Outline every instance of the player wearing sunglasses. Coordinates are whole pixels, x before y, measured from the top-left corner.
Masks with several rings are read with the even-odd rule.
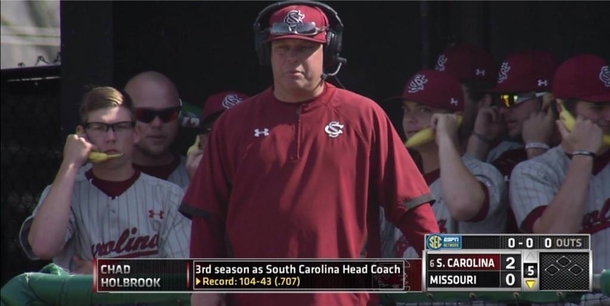
[[[500,67],[496,87],[489,91],[495,95],[496,105],[489,107],[482,108],[477,117],[473,134],[469,140],[468,147],[468,153],[484,161],[491,162],[507,151],[523,148],[524,143],[532,143],[530,152],[531,156],[545,152],[540,150],[548,147],[554,126],[550,112],[546,120],[541,111],[549,109],[550,88],[556,65],[553,55],[547,51],[529,50],[522,52],[518,52],[507,57]],[[525,122],[531,119],[528,123],[532,123],[533,119],[542,119],[542,126],[534,126]],[[502,141],[504,136],[508,137]]]
[[[152,71],[147,71],[132,77],[125,86],[125,90],[134,100],[136,122],[141,131],[141,139],[136,144],[133,160],[134,166],[141,171],[150,175],[173,182],[182,187],[188,186],[189,180],[185,166],[186,159],[170,150],[176,138],[179,130],[179,118],[182,104],[176,87],[170,79],[160,73]]]
[[[546,51],[528,50],[510,55],[502,64],[499,71],[496,87],[490,91],[494,94],[499,105],[481,109],[477,117],[473,134],[469,140],[467,153],[478,158],[492,163],[503,175],[508,185],[511,172],[518,163],[534,157],[544,153],[558,140],[554,120],[556,119],[551,106],[552,95],[550,92],[553,76],[557,66],[552,54]],[[507,232],[519,232],[513,213],[509,208],[507,227]],[[508,137],[504,141],[500,141],[505,132]]]
[[[551,149],[545,154],[517,165],[511,175],[510,199],[520,227],[524,232],[537,234],[560,233],[585,233],[591,235],[593,273],[599,273],[610,265],[610,250],[608,246],[610,231],[610,145],[603,142],[604,135],[610,135],[610,69],[607,61],[601,57],[590,54],[582,54],[570,58],[560,65],[554,77],[552,92],[559,103],[563,104],[575,118],[574,126],[569,126],[558,120],[556,123],[562,137],[561,143]],[[591,305],[609,305],[610,298],[588,293],[582,300],[591,301]]]

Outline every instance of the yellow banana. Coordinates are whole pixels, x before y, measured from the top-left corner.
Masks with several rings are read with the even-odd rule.
[[[122,153],[114,154],[108,154],[101,152],[90,152],[88,156],[89,161],[93,163],[97,163],[105,161],[109,159],[115,158],[119,157],[123,155]]]
[[[570,131],[574,128],[575,122],[575,120],[571,113],[566,109],[563,103],[563,101],[559,100],[557,100],[557,104],[560,106],[561,110],[559,114],[559,118],[568,131]]]
[[[198,149],[199,149],[200,139],[200,138],[197,134],[195,142],[192,146],[191,145],[187,151],[187,155],[189,155],[194,151]]]
[[[566,109],[563,103],[563,101],[559,100],[557,100],[557,104],[560,106],[561,110],[560,115],[559,113],[559,118],[568,131],[570,131],[574,128],[575,122],[575,120],[571,113]],[[604,135],[603,136],[603,143],[606,145],[610,146],[610,135],[606,134]]]
[[[417,147],[427,143],[435,139],[435,136],[431,128],[426,128],[421,130],[412,136],[405,142],[405,147],[410,148]],[[461,125],[463,119],[461,115],[457,115],[457,120],[458,126]]]

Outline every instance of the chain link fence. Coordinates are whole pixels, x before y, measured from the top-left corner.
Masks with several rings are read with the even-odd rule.
[[[30,261],[22,250],[19,243],[18,236],[21,224],[36,206],[41,193],[46,186],[51,183],[60,164],[63,146],[61,135],[60,107],[61,101],[60,66],[43,66],[2,70],[1,111],[1,136],[0,140],[1,162],[1,254],[1,280],[2,286],[13,277],[24,272],[40,270],[49,261]]]

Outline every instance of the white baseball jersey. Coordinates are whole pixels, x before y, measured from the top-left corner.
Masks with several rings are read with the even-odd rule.
[[[72,258],[75,254],[86,260],[117,257],[124,258],[188,258],[191,222],[178,211],[183,195],[183,190],[177,185],[136,171],[131,185],[124,183],[125,191],[115,196],[110,196],[98,187],[102,184],[118,184],[114,182],[103,182],[96,184],[96,178],[92,178],[91,171],[78,174],[75,182],[68,227],[65,238],[66,244],[62,252],[52,259],[55,263],[65,269],[71,270]],[[38,209],[52,187],[47,185],[40,198],[38,206],[31,216],[25,220],[20,231],[20,241],[23,249],[31,259],[37,259],[32,251],[27,238],[34,217]]]
[[[569,167],[571,160],[558,145],[544,154],[518,164],[511,174],[510,202],[518,223],[523,231],[529,232],[534,221],[534,214],[540,215],[542,209],[550,203],[561,187]],[[610,150],[602,156],[598,157],[596,163],[605,159],[605,165],[594,166],[594,171],[589,182],[586,203],[586,211],[584,216],[575,216],[575,218],[582,218],[581,233],[591,233],[591,243],[593,254],[593,263],[594,273],[599,273],[605,268],[610,268],[610,247],[608,243],[610,239],[610,165],[608,161],[610,154]],[[523,224],[526,219],[529,224]]]
[[[505,140],[501,142],[496,146],[489,151],[485,162],[490,163],[492,162],[504,153],[504,152],[515,149],[522,148],[525,146],[521,143],[510,140]]]
[[[172,172],[169,175],[166,180],[175,184],[179,186],[184,189],[189,185],[190,181],[186,169],[186,156],[179,156],[179,162]],[[92,165],[91,163],[87,163],[79,169],[78,173],[80,174],[84,173],[90,169],[91,169]],[[144,167],[136,165],[137,168],[145,173],[149,171],[148,175],[152,175],[149,169],[153,167]]]
[[[507,205],[507,192],[505,183],[503,178],[499,171],[491,165],[480,161],[470,155],[465,155],[461,157],[464,164],[477,180],[486,186],[489,208],[486,215],[482,220],[475,222],[459,222],[452,218],[446,205],[441,188],[441,181],[437,174],[433,181],[429,186],[432,193],[436,201],[432,207],[441,232],[444,233],[503,233],[505,229]],[[406,240],[402,233],[391,224],[386,221],[381,221],[382,251],[382,255],[392,258],[418,258],[419,256]],[[424,176],[429,181],[431,173]],[[386,240],[391,238],[391,243]]]

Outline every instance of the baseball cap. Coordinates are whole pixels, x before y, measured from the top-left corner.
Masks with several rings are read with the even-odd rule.
[[[574,98],[589,102],[610,102],[610,69],[607,62],[602,58],[598,56],[590,54],[581,54],[568,59],[559,66],[554,77],[552,91],[555,97],[561,99],[567,99]]]
[[[248,98],[248,96],[242,93],[233,91],[225,91],[227,92],[222,92],[211,95],[206,99],[203,110],[202,115],[202,123],[200,126],[203,128],[210,123],[216,119],[218,115],[219,115],[226,110],[240,103],[244,100]]]
[[[442,51],[439,55],[436,62],[435,70],[447,72],[460,82],[464,82],[476,80],[495,83],[497,75],[497,68],[494,58],[486,50],[474,45],[462,44],[449,47]]]
[[[499,69],[498,77],[496,87],[489,92],[498,93],[514,93],[537,92],[547,92],[551,90],[552,80],[557,67],[557,64],[553,55],[549,51],[533,50],[528,50],[513,54],[504,60]]]
[[[434,107],[448,109],[453,112],[463,111],[463,100],[464,94],[460,83],[453,77],[449,74],[445,72],[433,70],[423,70],[418,72],[408,80],[403,91],[402,99]]]
[[[329,22],[327,17],[321,9],[317,7],[304,5],[290,5],[281,8],[272,14],[269,21],[269,35],[266,42],[281,39],[292,38],[305,40],[322,43],[326,43],[326,32],[329,26]]]

